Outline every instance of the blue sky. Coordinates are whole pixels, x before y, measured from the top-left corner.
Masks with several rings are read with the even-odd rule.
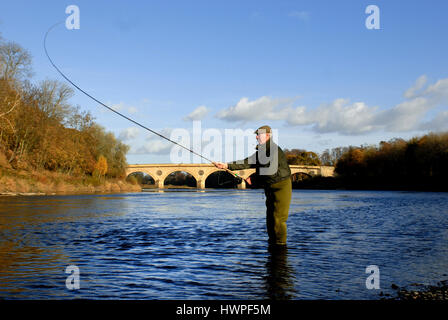
[[[176,127],[192,131],[192,119],[201,120],[202,129],[254,129],[266,123],[278,130],[278,141],[283,148],[300,148],[318,152],[338,146],[373,144],[396,137],[407,138],[433,131],[448,130],[448,65],[446,36],[448,32],[448,1],[362,1],[358,0],[324,1],[49,1],[16,1],[1,1],[0,8],[0,32],[4,39],[18,42],[33,55],[34,82],[46,79],[62,79],[46,59],[42,44],[44,35],[50,26],[67,18],[65,7],[76,4],[80,10],[80,30],[68,30],[61,24],[48,37],[48,49],[54,61],[73,81],[100,100],[153,129],[168,134]],[[170,162],[170,145],[118,117],[76,91],[71,103],[91,112],[100,124],[130,145],[128,163],[147,163]],[[365,27],[366,7],[372,3],[380,8],[380,30],[370,30]]]

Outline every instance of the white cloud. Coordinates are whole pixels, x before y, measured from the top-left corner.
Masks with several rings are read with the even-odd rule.
[[[219,112],[216,117],[222,120],[229,121],[241,121],[274,120],[283,120],[287,117],[291,109],[290,105],[296,98],[292,98],[274,99],[264,96],[256,100],[251,101],[246,97],[241,98],[237,104]]]
[[[405,92],[405,96],[412,97],[388,110],[385,110],[382,114],[378,116],[378,122],[383,123],[386,131],[394,132],[398,131],[402,132],[405,131],[420,130],[426,126],[430,131],[432,129],[427,126],[431,123],[435,126],[434,130],[445,128],[438,118],[445,118],[445,113],[441,113],[431,120],[424,120],[430,111],[439,106],[448,107],[448,78],[439,80],[435,83],[428,86],[424,91],[423,88],[426,83],[426,76],[420,76],[417,80],[414,86]]]
[[[443,131],[448,130],[448,111],[443,111],[439,113],[431,120],[425,122],[420,125],[420,129],[422,130],[437,131]]]
[[[412,87],[405,91],[404,96],[406,98],[411,99],[409,98],[414,98],[417,94],[418,91],[422,89],[427,82],[427,78],[426,75],[422,75],[417,79],[415,83]]]
[[[435,118],[426,120],[431,111],[440,106],[448,107],[448,78],[439,80],[425,88],[427,81],[427,76],[420,76],[413,86],[404,92],[404,101],[388,109],[381,109],[376,106],[369,106],[363,101],[350,103],[348,99],[335,99],[332,103],[323,104],[314,109],[310,109],[305,106],[292,107],[293,99],[274,99],[264,96],[251,102],[248,98],[243,98],[235,105],[218,112],[217,118],[227,121],[238,121],[283,120],[288,124],[294,126],[309,126],[314,132],[323,133],[337,133],[345,135],[357,135],[380,131],[393,132],[409,132],[426,128],[433,124],[435,130],[446,128],[443,121],[448,117],[445,111],[441,113]]]
[[[123,110],[124,104],[125,103],[120,102],[119,104],[115,104],[111,105],[109,102],[108,104],[112,109],[116,111],[120,111]]]
[[[348,99],[335,99],[332,103],[322,105],[316,109],[308,111],[303,107],[296,108],[286,120],[289,125],[312,125],[313,131],[321,133],[337,132],[349,135],[356,134],[360,134],[368,132],[374,129],[373,120],[377,108],[373,107],[368,107],[364,102],[357,102],[350,104]]]
[[[160,140],[153,140],[155,141],[147,142],[142,146],[137,149],[135,153],[138,154],[169,154],[172,147],[172,145]]]
[[[117,104],[112,104],[110,107],[114,110],[120,112],[126,112],[132,114],[134,114],[138,112],[138,110],[136,107],[128,105],[122,102],[121,102]]]
[[[136,149],[135,154],[169,154],[173,144],[166,140],[154,134],[150,134],[146,139],[144,144]],[[157,132],[159,132],[162,135],[169,138],[172,130],[167,128]]]
[[[132,107],[132,106],[128,108],[128,112],[132,114],[134,114],[138,112],[138,109],[134,107]]]
[[[126,141],[134,139],[138,136],[139,130],[137,127],[130,127],[121,131],[119,135],[119,139],[123,141]]]
[[[436,106],[429,102],[427,98],[423,97],[417,97],[401,103],[388,110],[385,110],[376,116],[376,121],[378,124],[383,126],[386,131],[395,132],[411,131],[416,129],[427,112]]]
[[[184,118],[185,121],[190,121],[201,120],[209,113],[209,109],[205,106],[203,105],[198,107],[185,117]]]
[[[439,80],[434,84],[429,86],[428,87],[424,92],[424,95],[431,99],[433,104],[443,104],[448,105],[448,78],[443,79]]]

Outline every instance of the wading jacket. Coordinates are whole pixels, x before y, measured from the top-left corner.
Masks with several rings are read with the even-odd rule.
[[[260,186],[266,188],[275,183],[291,177],[291,171],[284,153],[279,146],[269,139],[265,144],[259,145],[257,146],[257,150],[254,154],[243,160],[228,163],[228,170],[241,170],[251,168],[256,168],[256,179],[255,184]]]

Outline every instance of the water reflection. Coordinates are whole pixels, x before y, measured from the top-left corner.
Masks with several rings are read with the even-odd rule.
[[[412,283],[435,283],[445,279],[448,262],[448,194],[434,193],[364,192],[332,191],[294,191],[288,223],[288,248],[268,248],[265,242],[265,202],[258,190],[211,190],[202,192],[166,190],[162,192],[147,192],[123,194],[0,198],[0,299],[28,298],[33,299],[63,298],[104,299],[110,298],[155,299],[379,299],[378,294],[365,288],[365,267],[374,264],[381,267],[381,286],[384,293],[394,283],[402,287]],[[65,267],[73,264],[81,269],[81,290],[69,291],[65,286]]]
[[[296,295],[294,288],[294,271],[288,261],[288,250],[286,246],[276,246],[270,245],[268,248],[268,258],[266,264],[266,288],[269,299],[276,300],[286,300],[293,299]]]

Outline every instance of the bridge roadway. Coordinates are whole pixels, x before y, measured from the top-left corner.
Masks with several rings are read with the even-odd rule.
[[[167,176],[174,172],[181,171],[191,174],[195,179],[197,183],[197,188],[201,189],[205,189],[205,182],[208,176],[217,171],[223,171],[210,164],[135,164],[133,165],[129,165],[126,169],[126,176],[138,172],[142,172],[151,176],[154,180],[157,188],[164,189],[164,182]],[[326,177],[334,175],[334,167],[330,166],[319,166],[297,165],[290,165],[290,167],[292,174],[299,173],[303,173],[311,176],[320,175]],[[247,169],[235,171],[241,177],[245,179],[254,173],[256,169]],[[238,186],[239,189],[246,189],[246,184],[244,179]]]

